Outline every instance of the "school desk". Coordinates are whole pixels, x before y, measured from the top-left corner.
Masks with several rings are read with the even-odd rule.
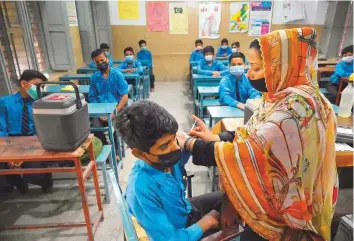
[[[59,81],[68,81],[79,80],[79,84],[82,85],[89,85],[90,83],[90,79],[93,74],[67,74],[59,77]]]
[[[73,152],[48,152],[43,149],[39,141],[37,136],[7,137],[0,138],[0,163],[17,162],[39,162],[62,161],[74,162],[75,167],[59,167],[37,168],[32,168],[24,169],[20,168],[0,170],[0,175],[25,174],[54,173],[76,173],[85,220],[85,222],[77,223],[70,222],[64,223],[53,223],[26,225],[20,225],[5,227],[0,227],[0,229],[12,230],[29,229],[67,228],[82,227],[86,227],[89,241],[94,241],[94,235],[98,227],[99,222],[104,220],[103,209],[101,200],[99,183],[93,146],[93,134],[90,134],[84,143]],[[85,182],[92,171],[98,210],[97,219],[91,220],[90,212],[85,187]],[[84,153],[87,148],[89,151],[90,161],[87,166],[82,167],[79,159]]]
[[[95,67],[96,68],[94,68],[87,66],[83,67],[77,69],[77,74],[91,74],[96,72],[97,71],[99,70]]]
[[[219,84],[223,76],[217,77],[208,76],[204,75],[193,74],[192,77],[192,81],[193,99],[194,101],[197,97],[197,87],[202,86],[219,86]]]
[[[318,61],[318,66],[321,67],[326,66],[333,65],[335,66],[338,62],[340,60],[334,59],[328,59],[324,60]]]
[[[218,106],[220,105],[218,97],[219,97],[219,86],[208,86],[210,87],[202,86],[198,86],[197,89],[198,98],[199,99],[195,100],[195,113],[199,118],[203,118],[203,109],[204,107],[213,106]],[[204,99],[208,97],[216,97],[216,99]]]
[[[244,117],[244,111],[240,109],[235,107],[225,106],[209,106],[207,108],[209,115],[209,127],[211,128],[213,127],[213,123],[215,123],[224,118],[233,118]]]
[[[123,62],[125,61],[123,60],[113,60],[113,64],[118,65],[122,63]]]
[[[133,84],[133,87],[135,87],[135,91],[134,98],[135,100],[139,100],[140,98],[140,94],[139,90],[140,84],[139,86],[140,75],[138,74],[127,73],[123,73],[123,75],[125,79],[128,83],[129,84]]]

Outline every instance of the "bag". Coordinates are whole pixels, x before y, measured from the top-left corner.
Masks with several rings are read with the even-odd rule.
[[[97,157],[101,152],[103,148],[103,146],[102,142],[99,138],[95,137],[94,136],[93,142],[94,156]],[[89,150],[86,150],[84,154],[79,158],[81,162],[82,163],[88,163],[90,161],[89,154]]]

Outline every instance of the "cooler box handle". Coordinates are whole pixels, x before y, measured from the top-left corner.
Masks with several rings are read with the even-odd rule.
[[[39,98],[42,98],[41,87],[42,87],[47,84],[51,84],[66,85],[71,85],[74,89],[74,90],[76,97],[76,105],[77,109],[81,109],[82,105],[81,99],[79,93],[78,87],[72,82],[68,81],[48,81],[41,83],[36,86],[37,93]]]

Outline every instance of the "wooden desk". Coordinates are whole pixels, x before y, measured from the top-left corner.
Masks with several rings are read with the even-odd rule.
[[[326,59],[328,60],[324,60],[318,61],[318,66],[321,67],[331,65],[335,65],[339,62],[338,61],[337,59]]]
[[[14,230],[25,229],[61,228],[86,227],[89,241],[94,241],[94,235],[97,229],[99,222],[103,220],[103,210],[100,193],[97,170],[92,141],[93,139],[93,134],[90,134],[86,141],[78,148],[72,152],[49,152],[44,150],[36,136],[14,137],[6,137],[0,138],[0,163],[14,162],[55,161],[74,161],[76,167],[46,168],[12,169],[0,170],[0,175],[23,174],[55,173],[66,172],[74,172],[77,176],[79,189],[81,194],[82,206],[85,218],[85,222],[79,223],[62,223],[35,225],[21,225],[5,227],[0,227],[0,229]],[[97,205],[99,213],[96,220],[91,221],[86,191],[84,185],[86,180],[90,174],[92,171],[96,195]],[[86,167],[82,167],[79,159],[88,147],[89,151],[90,161]]]

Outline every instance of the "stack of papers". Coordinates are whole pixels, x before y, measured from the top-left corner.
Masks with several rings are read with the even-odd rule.
[[[354,149],[350,146],[348,144],[342,143],[335,143],[335,150],[338,151],[354,151]]]

